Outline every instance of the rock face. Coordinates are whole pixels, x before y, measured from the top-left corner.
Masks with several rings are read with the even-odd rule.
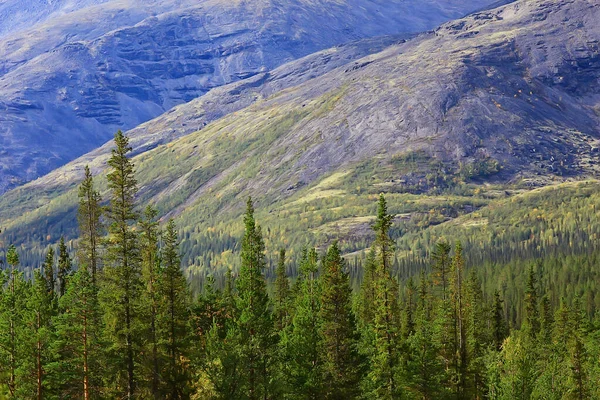
[[[150,0],[60,0],[54,1],[10,0],[0,5],[0,173],[0,193],[48,172],[105,142],[119,129],[130,129],[161,114],[174,106],[197,98],[213,88],[249,77],[320,50],[363,38],[425,30],[489,4],[493,0],[342,0]]]
[[[236,218],[247,195],[252,195],[263,208],[274,204],[281,209],[306,197],[335,196],[356,185],[352,180],[374,161],[391,166],[390,189],[404,178],[394,166],[408,154],[419,153],[450,169],[462,164],[482,171],[491,160],[502,167],[494,179],[505,182],[526,178],[560,179],[598,175],[600,133],[600,4],[583,0],[526,0],[450,22],[431,32],[389,46],[382,51],[359,59],[351,59],[366,42],[318,54],[214,90],[130,132],[137,151],[136,163],[143,201],[153,201],[164,215],[177,217],[193,228],[223,222],[223,218]],[[107,157],[108,145],[0,198],[0,217],[12,239],[43,227],[56,236],[74,225],[75,191],[84,164],[90,162],[99,173]]]

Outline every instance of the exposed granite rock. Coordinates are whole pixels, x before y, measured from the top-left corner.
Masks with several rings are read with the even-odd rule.
[[[0,35],[0,143],[6,155],[0,159],[0,193],[20,183],[31,180],[100,145],[110,138],[117,129],[130,129],[161,114],[174,106],[197,98],[213,88],[253,76],[319,50],[363,38],[430,29],[442,22],[488,4],[494,0],[346,0],[342,1],[324,0],[167,0],[53,1],[44,6],[47,2],[12,0],[0,6],[0,25],[10,20],[16,9],[22,12]],[[35,23],[31,28],[26,26],[27,21]]]

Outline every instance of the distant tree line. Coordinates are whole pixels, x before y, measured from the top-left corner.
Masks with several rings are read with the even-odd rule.
[[[372,243],[354,291],[349,272],[352,267],[344,258],[336,241],[320,255],[315,248],[305,248],[294,268],[281,248],[273,276],[267,280],[264,235],[256,220],[252,200],[247,200],[238,274],[228,268],[222,285],[217,285],[215,277],[208,274],[198,295],[193,295],[181,267],[178,232],[172,219],[162,227],[151,204],[142,209],[136,202],[137,187],[128,138],[117,132],[107,175],[110,192],[109,206],[103,207],[88,167],[79,189],[79,241],[74,258],[62,240],[56,254],[51,248],[41,268],[29,280],[23,277],[17,248],[12,244],[6,251],[6,264],[0,275],[0,397],[19,399],[291,399],[574,399],[600,398],[600,319],[582,303],[585,297],[574,294],[572,301],[552,300],[539,280],[544,268],[527,269],[524,295],[512,304],[498,291],[489,294],[474,268],[466,272],[462,244],[435,243],[427,269],[401,283],[394,274],[394,242],[390,237],[393,217],[382,194],[379,199]],[[597,263],[586,278],[598,277]],[[514,318],[507,318],[507,310],[521,310]]]

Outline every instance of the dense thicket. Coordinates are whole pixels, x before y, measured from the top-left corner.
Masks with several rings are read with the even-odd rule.
[[[268,275],[265,241],[250,198],[246,205],[239,269],[228,268],[221,285],[211,274],[204,279],[201,293],[193,295],[182,269],[178,233],[172,219],[161,229],[155,208],[135,203],[137,187],[127,138],[118,132],[109,166],[110,205],[104,210],[88,169],[80,190],[79,224],[81,233],[76,259],[64,241],[48,253],[42,267],[28,280],[23,275],[17,247],[10,245],[0,277],[0,397],[17,399],[110,398],[202,399],[572,399],[600,398],[600,332],[597,255],[547,257],[530,266],[513,259],[499,265],[482,262],[479,268],[466,268],[465,257],[470,253],[459,243],[435,242],[427,263],[408,279],[399,280],[392,217],[385,196],[379,197],[370,250],[361,266],[347,263],[337,241],[322,252],[306,247],[295,266],[281,248],[276,268]]]

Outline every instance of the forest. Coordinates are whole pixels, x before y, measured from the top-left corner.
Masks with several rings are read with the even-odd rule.
[[[597,252],[591,247],[583,253],[546,254],[534,263],[517,258],[491,263],[479,258],[480,265],[467,266],[466,254],[479,254],[458,242],[429,241],[426,256],[408,274],[397,257],[397,242],[394,238],[394,216],[383,193],[378,196],[369,249],[361,263],[346,256],[337,240],[320,247],[306,246],[299,256],[290,258],[286,248],[279,248],[276,265],[269,265],[263,231],[256,218],[253,200],[248,198],[238,261],[221,276],[205,275],[194,291],[181,266],[180,235],[173,219],[162,224],[152,204],[138,204],[138,187],[128,138],[118,131],[106,178],[111,198],[101,199],[89,167],[79,187],[78,238],[74,252],[62,240],[56,249],[50,247],[43,264],[30,278],[24,274],[16,244],[7,247],[0,277],[0,399],[508,399],[600,399],[600,315],[597,311],[600,264]],[[501,275],[511,284],[500,287],[495,283]]]

